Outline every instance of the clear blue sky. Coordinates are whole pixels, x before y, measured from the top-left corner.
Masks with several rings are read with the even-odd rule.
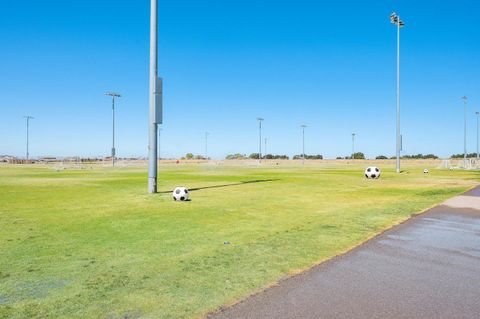
[[[357,149],[372,157],[380,154],[393,155],[395,147],[395,27],[388,22],[391,11],[396,10],[407,24],[402,33],[402,129],[404,137],[404,153],[435,153],[442,156],[463,152],[463,108],[460,96],[469,95],[468,150],[475,151],[475,111],[480,109],[480,34],[478,25],[479,1],[399,1],[371,0],[367,1],[191,0],[160,1],[159,24],[159,67],[165,83],[164,122],[161,140],[161,156],[176,157],[189,152],[204,153],[204,131],[210,131],[210,154],[218,159],[235,152],[250,154],[258,150],[257,116],[265,117],[264,134],[268,139],[268,153],[301,154],[301,124],[307,124],[306,150],[309,154],[320,153],[330,158],[349,154],[351,147],[351,132],[357,133]],[[109,154],[111,141],[111,115],[110,100],[102,94],[112,90],[123,94],[117,105],[117,151],[119,156],[146,156],[148,139],[149,1],[99,0],[3,1],[0,12],[0,154],[24,155],[25,125],[22,116],[28,114],[35,117],[31,125],[31,156],[100,156]]]

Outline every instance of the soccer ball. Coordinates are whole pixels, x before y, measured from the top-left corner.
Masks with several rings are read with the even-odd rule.
[[[429,170],[428,169],[424,169],[423,172],[424,174],[428,174],[429,172]]]
[[[174,191],[173,192],[173,199],[176,201],[187,201],[189,198],[189,192],[187,188],[183,187],[176,187]]]
[[[368,167],[365,171],[365,177],[368,179],[377,179],[379,178],[381,173],[379,169],[380,168],[374,167]]]

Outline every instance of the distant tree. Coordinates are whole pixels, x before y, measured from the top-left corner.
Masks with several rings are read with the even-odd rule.
[[[353,154],[353,158],[356,159],[365,159],[365,157],[364,153],[360,152],[357,152]]]
[[[421,154],[418,154],[414,155],[403,155],[402,158],[407,159],[436,159],[439,157],[433,154],[429,154],[425,155]]]
[[[323,156],[319,154],[317,155],[305,155],[305,159],[323,159]],[[295,155],[293,158],[294,160],[303,159],[303,155]]]
[[[205,160],[205,157],[201,155],[196,155],[194,158],[194,159],[199,160]]]
[[[450,157],[453,159],[463,158],[464,156],[463,152],[462,154],[454,154]],[[472,158],[476,157],[476,153],[468,153],[467,156],[467,158]]]
[[[185,156],[186,159],[189,160],[193,159],[194,157],[193,153],[187,153]]]
[[[338,160],[345,159],[343,157],[339,156],[335,158]]]
[[[252,159],[258,159],[260,158],[259,153],[253,153],[249,155],[249,158]]]
[[[227,161],[228,160],[241,159],[245,159],[246,157],[246,155],[244,154],[237,153],[235,154],[231,154],[226,156]]]
[[[387,157],[383,155],[380,155],[375,158],[378,160],[384,160],[389,159]]]

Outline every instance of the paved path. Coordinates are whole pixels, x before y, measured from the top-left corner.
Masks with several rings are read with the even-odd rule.
[[[405,223],[388,231],[365,244],[340,257],[333,259],[302,274],[281,282],[278,286],[271,288],[219,313],[212,315],[211,318],[277,318],[455,318],[480,318],[480,187],[460,196],[456,197]]]

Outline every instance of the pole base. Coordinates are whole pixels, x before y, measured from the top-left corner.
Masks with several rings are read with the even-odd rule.
[[[152,194],[157,193],[157,179],[152,177],[149,177],[148,182],[148,192]]]

